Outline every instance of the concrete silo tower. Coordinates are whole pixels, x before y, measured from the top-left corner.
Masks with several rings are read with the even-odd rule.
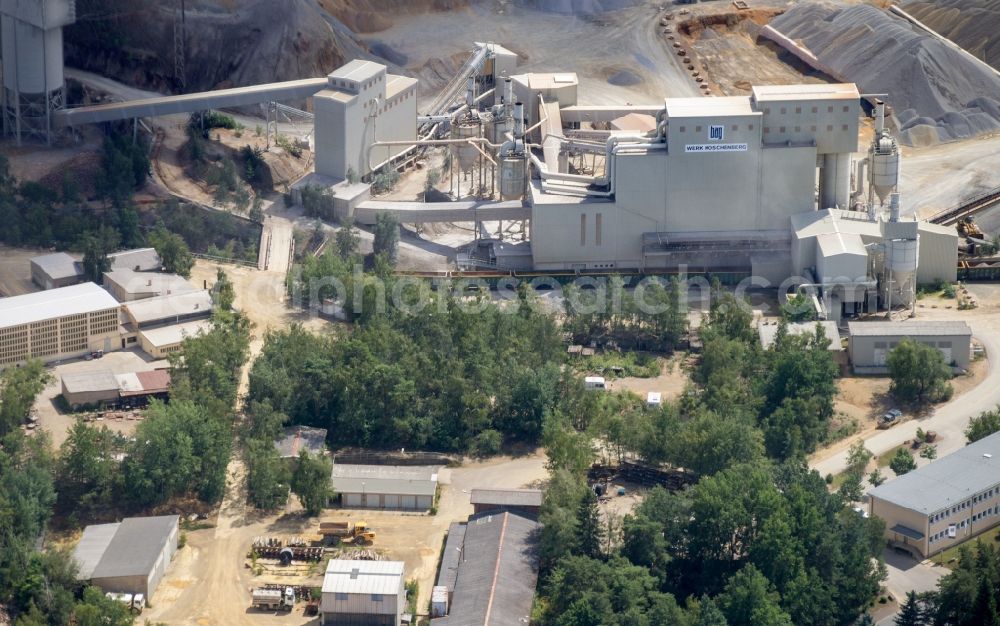
[[[49,141],[52,128],[52,113],[65,105],[62,27],[74,23],[76,16],[75,0],[0,0],[0,35],[3,76],[3,122],[5,134],[14,135],[20,143],[23,136],[35,136]]]

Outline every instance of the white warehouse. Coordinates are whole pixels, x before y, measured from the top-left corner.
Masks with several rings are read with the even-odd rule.
[[[323,582],[320,608],[321,624],[352,626],[400,626],[406,598],[403,562],[396,561],[334,560],[328,562]]]

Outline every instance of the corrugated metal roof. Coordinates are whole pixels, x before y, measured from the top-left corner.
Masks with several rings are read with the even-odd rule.
[[[404,563],[399,561],[372,561],[335,559],[328,562],[322,588],[322,593],[373,594],[393,595],[398,594],[404,572]]]
[[[60,279],[84,276],[84,271],[81,264],[68,254],[64,252],[59,252],[32,258],[30,262],[36,265],[49,277],[53,279]]]
[[[873,489],[869,492],[871,496],[929,516],[942,510],[958,505],[971,498],[1000,484],[1000,432],[989,436]]]
[[[405,495],[435,495],[437,483],[437,466],[395,466],[334,464],[331,474],[332,486],[337,493],[371,493]]]
[[[23,295],[0,299],[0,329],[33,322],[73,315],[83,314],[118,308],[119,304],[109,293],[94,283],[89,282],[80,284]]]
[[[74,550],[73,556],[78,565],[77,580],[90,580],[93,572],[106,551],[120,525],[118,522],[109,524],[91,525],[86,527],[80,540]]]
[[[300,450],[306,450],[311,455],[323,454],[326,450],[325,438],[328,430],[304,426],[294,426],[283,429],[281,438],[274,442],[280,456],[284,458],[298,457]]]
[[[471,504],[494,504],[504,506],[542,506],[543,491],[536,489],[511,489],[507,490],[495,489],[472,489],[471,494]]]
[[[210,315],[212,308],[211,296],[208,291],[203,290],[157,297],[127,303],[123,304],[132,317],[140,324],[154,322],[181,316],[185,316],[197,313],[203,313]]]
[[[810,84],[776,85],[752,86],[752,95],[757,102],[770,101],[835,99],[861,100],[857,87],[854,83],[825,84]]]
[[[206,320],[196,321],[140,331],[140,335],[142,335],[148,343],[157,348],[173,345],[181,342],[187,337],[193,337],[197,335],[202,331],[209,332],[211,328],[211,323]]]
[[[154,248],[143,248],[113,253],[108,255],[112,269],[128,269],[147,272],[159,270],[162,266],[161,260]]]
[[[529,517],[511,511],[496,515],[481,515],[470,518],[461,546],[461,555],[449,615],[434,621],[437,626],[523,626],[530,616],[538,573],[536,544],[541,525]],[[456,550],[449,537],[446,549]]]
[[[115,376],[120,391],[126,395],[134,395],[142,393],[143,389],[142,385],[136,373],[127,373],[123,374],[119,374]]]
[[[136,374],[142,386],[143,392],[148,393],[161,393],[168,390],[171,382],[171,373],[167,370],[154,370],[152,371],[137,372]]]
[[[914,336],[941,336],[952,335],[971,336],[971,329],[965,321],[904,320],[895,322],[890,321],[848,322],[848,331],[851,336],[901,337]]]
[[[92,572],[92,579],[139,575],[148,575],[151,571],[174,529],[178,526],[179,519],[177,515],[152,517],[128,518],[122,521],[97,565]]]
[[[455,589],[461,557],[461,550],[465,540],[467,524],[458,522],[452,522],[449,527],[445,545],[442,555],[436,585],[445,587],[450,590]]]
[[[65,391],[69,393],[84,393],[104,391],[117,391],[119,387],[116,377],[111,370],[102,369],[97,370],[73,373],[67,373],[62,375],[62,386]]]

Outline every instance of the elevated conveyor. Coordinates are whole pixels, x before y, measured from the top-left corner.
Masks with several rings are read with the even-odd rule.
[[[487,202],[468,201],[423,203],[417,202],[366,201],[359,204],[354,210],[354,217],[357,223],[365,225],[375,225],[377,213],[391,213],[399,223],[438,223],[513,220],[525,220],[530,218],[531,208],[523,205],[521,201]]]

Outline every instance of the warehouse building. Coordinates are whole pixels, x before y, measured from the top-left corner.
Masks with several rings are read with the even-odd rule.
[[[87,526],[73,556],[79,566],[78,579],[89,582],[107,592],[140,593],[149,598],[155,591],[178,547],[179,531],[179,517],[175,515],[155,517],[127,518],[119,523]]]
[[[185,338],[194,337],[201,333],[208,333],[211,329],[211,323],[206,319],[169,326],[163,326],[139,331],[137,336],[140,347],[144,352],[157,359],[167,358],[170,354],[181,351]]]
[[[994,527],[1000,522],[1000,433],[995,433],[946,456],[870,490],[870,514],[884,520],[886,524],[886,538],[893,545],[910,551],[919,558],[926,558]]]
[[[85,274],[82,264],[65,252],[59,252],[35,257],[30,260],[30,266],[32,281],[44,290],[64,287],[82,283],[85,279]]]
[[[171,376],[169,370],[160,370],[147,371],[115,375],[118,384],[119,392],[118,406],[126,408],[146,407],[152,399],[164,400],[168,399]]]
[[[179,324],[192,321],[206,319],[211,317],[213,305],[210,293],[204,290],[167,295],[124,303],[125,318],[131,332]]]
[[[472,489],[470,501],[474,508],[474,514],[502,511],[512,511],[535,515],[539,513],[543,498],[543,491],[536,489],[510,489],[506,490],[494,489]]]
[[[434,505],[437,492],[438,476],[438,466],[395,466],[334,464],[332,472],[332,485],[341,506],[348,508],[360,508],[411,511],[427,511]]]
[[[108,255],[113,270],[120,269],[126,269],[138,272],[159,272],[162,268],[162,262],[154,248],[142,248],[112,253]]]
[[[146,406],[151,399],[167,399],[171,377],[168,370],[159,370],[121,374],[115,374],[110,370],[102,369],[92,371],[64,374],[61,380],[62,396],[72,410],[79,410],[84,407],[110,406],[134,408]]]
[[[541,525],[531,516],[511,511],[496,514],[483,514],[470,517],[466,524],[454,523],[449,529],[437,582],[432,594],[432,616],[441,616],[431,621],[434,626],[522,626],[529,623],[538,574],[537,543]]]
[[[322,588],[320,609],[321,624],[353,626],[400,626],[406,601],[404,573],[404,563],[399,561],[374,561],[333,559],[328,562]]]
[[[963,321],[931,321],[908,320],[897,322],[848,322],[849,344],[849,358],[856,374],[888,374],[887,360],[889,352],[898,345],[901,340],[909,338],[940,350],[946,362],[956,371],[968,370],[971,358],[971,328]]]
[[[121,346],[120,320],[120,305],[110,294],[93,283],[85,283],[24,295],[0,299],[0,368],[36,359],[48,362],[78,357],[97,350],[110,351]]]
[[[151,272],[138,272],[132,269],[122,268],[103,273],[103,285],[119,302],[127,302],[162,296],[199,291],[182,277],[175,274]]]

